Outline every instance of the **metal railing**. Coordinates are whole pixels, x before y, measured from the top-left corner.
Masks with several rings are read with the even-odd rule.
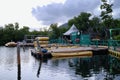
[[[111,48],[115,50],[116,50],[117,47],[120,47],[120,40],[115,40],[109,39],[111,40],[93,40],[89,41],[91,40],[83,41],[79,41],[79,43],[77,42],[78,43],[74,42],[71,43],[75,45],[76,44],[82,45],[80,46],[84,45],[89,46],[93,45],[97,47],[101,46],[105,46],[109,48]],[[63,39],[52,39],[48,42],[51,43],[65,44],[69,44],[69,42]]]

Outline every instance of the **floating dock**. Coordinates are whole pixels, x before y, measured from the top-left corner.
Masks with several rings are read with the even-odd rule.
[[[72,47],[70,48],[56,48],[48,50],[48,52],[47,53],[43,53],[43,57],[47,58],[56,57],[67,57],[82,56],[91,56],[94,55],[92,56],[97,55],[103,55],[108,54],[108,48],[104,48],[100,47],[97,48],[93,47],[76,47],[78,48],[74,47],[76,48]],[[41,53],[37,52],[33,50],[32,49],[31,53],[34,57],[41,58]]]

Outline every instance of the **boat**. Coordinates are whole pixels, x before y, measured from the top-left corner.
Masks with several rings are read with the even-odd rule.
[[[17,43],[13,42],[9,42],[4,45],[7,47],[16,47],[17,45]]]

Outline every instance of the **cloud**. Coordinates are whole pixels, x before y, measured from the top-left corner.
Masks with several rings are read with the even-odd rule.
[[[120,18],[120,7],[119,2],[120,4],[120,0],[114,0],[113,3],[113,17],[116,18]]]
[[[32,15],[39,21],[43,21],[41,22],[45,25],[49,25],[53,23],[56,23],[61,22],[61,23],[66,21],[71,18],[80,14],[80,12],[83,12],[90,11],[94,10],[97,6],[98,5],[100,4],[100,0],[93,0],[95,1],[91,0],[74,0],[76,1],[70,0],[66,0],[64,4],[62,3],[55,3],[49,4],[45,6],[39,7],[41,6],[37,6],[37,8],[33,8],[32,11]]]
[[[37,6],[37,7],[32,9],[32,14],[37,20],[42,22],[42,24],[47,25],[49,25],[53,23],[60,23],[58,22],[63,23],[67,21],[67,20],[74,17],[74,16],[78,16],[80,13],[81,12],[90,12],[94,14],[95,15],[99,15],[100,13],[99,7],[101,4],[100,0],[73,0],[75,1],[71,0],[67,0],[63,3],[55,3],[49,4],[45,6],[39,7],[41,6]],[[119,12],[120,14],[120,12],[116,11],[117,10],[120,8],[117,9],[116,7],[120,7],[118,6],[119,4],[117,3],[120,2],[120,0],[116,0],[119,1],[117,2],[114,0],[113,1],[113,2],[115,5],[114,4],[114,9],[116,9],[114,13],[118,15]]]

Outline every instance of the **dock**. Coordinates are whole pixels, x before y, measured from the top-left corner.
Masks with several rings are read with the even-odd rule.
[[[87,56],[102,55],[106,55],[108,52],[108,48],[102,47],[94,48],[96,47],[74,47],[76,48],[72,47],[66,48],[68,47],[64,48],[66,47],[62,48],[56,48],[48,50],[48,52],[46,53],[42,53],[45,55],[43,57],[47,58],[58,57],[67,57],[82,56]],[[34,51],[31,51],[31,54],[35,57],[40,58],[41,57],[41,53],[38,52],[38,53]]]
[[[22,46],[29,47],[34,47],[34,44],[32,43],[27,43],[23,44],[24,43],[20,44],[21,48]]]

